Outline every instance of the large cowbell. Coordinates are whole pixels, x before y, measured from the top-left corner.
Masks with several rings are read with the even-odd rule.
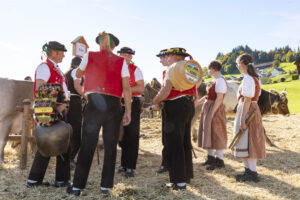
[[[55,156],[60,155],[66,152],[67,152],[72,134],[73,131],[71,125],[63,121],[59,121],[48,127],[37,126],[35,135],[38,148],[38,149],[43,156]]]

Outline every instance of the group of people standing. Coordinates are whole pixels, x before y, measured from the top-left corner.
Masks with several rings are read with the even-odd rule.
[[[70,69],[65,75],[57,65],[62,61],[66,49],[64,45],[54,41],[46,43],[43,47],[48,59],[37,67],[35,78],[35,92],[42,84],[55,83],[60,83],[64,89],[66,97],[70,98],[70,105],[67,113],[65,104],[57,104],[55,109],[66,116],[65,120],[71,124],[73,128],[70,147],[63,155],[57,156],[55,186],[60,187],[67,186],[67,193],[79,196],[86,185],[95,150],[97,145],[100,129],[103,128],[104,157],[100,189],[103,194],[107,195],[113,186],[118,142],[122,149],[121,164],[117,170],[118,174],[123,172],[126,177],[135,177],[134,171],[136,167],[139,147],[141,100],[144,89],[144,80],[142,72],[132,61],[135,51],[125,46],[118,51],[119,57],[112,52],[119,43],[118,38],[112,34],[103,32],[96,37],[96,42],[100,47],[100,51],[87,53],[82,59],[78,57],[73,58]],[[157,56],[163,66],[167,67],[163,72],[163,81],[162,88],[153,100],[153,104],[162,109],[162,163],[157,173],[169,172],[170,183],[165,185],[176,190],[184,190],[193,177],[192,147],[191,140],[191,122],[197,105],[204,103],[200,118],[198,146],[207,149],[207,160],[204,164],[208,170],[225,167],[223,159],[223,151],[227,145],[226,116],[223,101],[227,88],[227,83],[221,74],[222,64],[218,61],[212,61],[208,67],[210,74],[215,78],[213,82],[207,89],[208,93],[205,97],[198,99],[197,88],[196,84],[188,90],[179,91],[174,88],[169,76],[170,66],[175,63],[184,60],[189,55],[184,48],[162,49]],[[252,57],[246,53],[237,58],[238,67],[241,73],[245,75],[239,91],[240,96],[235,123],[235,133],[242,129],[245,133],[233,151],[235,156],[244,158],[245,172],[236,176],[236,181],[258,181],[256,169],[256,159],[265,158],[264,136],[262,126],[261,116],[257,107],[257,100],[260,93],[260,86],[258,77],[254,70]],[[50,157],[46,157],[37,152],[27,182],[28,187],[50,184],[43,181]],[[70,182],[70,160],[73,160],[78,153],[72,186]],[[255,115],[248,128],[244,123],[249,113],[255,111]],[[87,102],[82,109],[82,100]],[[120,128],[123,133],[120,138]]]

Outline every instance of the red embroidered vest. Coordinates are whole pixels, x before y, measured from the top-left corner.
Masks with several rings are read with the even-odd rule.
[[[196,89],[197,91],[196,85],[190,89],[182,91],[175,90],[173,87],[169,95],[166,99],[167,100],[173,99],[180,96],[196,96]],[[164,86],[164,81],[166,73],[166,70],[164,70],[163,73],[163,88]]]
[[[135,75],[135,71],[137,67],[138,66],[133,65],[135,64],[130,63],[128,67],[130,75],[129,81],[130,85],[130,87],[132,87],[136,86]],[[132,97],[141,95],[141,93],[132,93]]]
[[[207,99],[210,100],[216,100],[217,96],[217,94],[215,90],[216,85],[216,81],[208,88],[207,95]],[[223,97],[223,99],[225,95],[224,93]],[[224,78],[225,82],[226,82],[226,81]]]
[[[109,95],[114,96],[120,98],[122,97],[122,79],[121,74],[124,58],[118,56],[108,51],[102,51],[98,52],[89,52],[88,57],[88,61],[85,72],[85,77],[84,88],[85,92],[95,92]]]
[[[258,101],[261,88],[260,89],[259,80],[255,77],[251,77],[254,79],[255,85],[255,93],[254,97],[251,98],[251,101],[255,101],[256,103]],[[239,95],[238,99],[244,101],[244,96],[242,94],[242,88],[240,87],[239,91]]]
[[[63,89],[63,82],[67,83],[66,84],[66,86],[68,86],[67,79],[64,74],[63,76],[62,76],[58,69],[55,67],[53,62],[52,62],[48,59],[47,58],[46,62],[41,63],[41,64],[45,64],[49,67],[50,73],[50,77],[48,81],[46,82],[49,83],[59,83],[62,87]],[[36,95],[36,73],[35,71],[35,75],[34,90],[34,98]]]

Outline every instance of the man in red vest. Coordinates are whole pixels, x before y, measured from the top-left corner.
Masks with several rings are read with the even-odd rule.
[[[117,148],[117,146],[122,118],[121,98],[123,93],[125,104],[125,111],[123,117],[123,125],[125,126],[129,124],[131,120],[131,91],[129,83],[129,73],[127,64],[124,58],[118,56],[113,54],[112,50],[119,44],[119,40],[112,34],[103,32],[96,37],[96,41],[100,46],[100,51],[94,52],[88,52],[84,57],[76,72],[76,77],[81,77],[85,74],[84,89],[84,93],[89,98],[83,114],[82,141],[75,170],[73,182],[73,187],[68,187],[67,192],[74,195],[79,196],[81,191],[80,190],[85,188],[93,157],[98,140],[100,128],[103,127],[104,156],[103,170],[102,168],[101,191],[103,194],[108,195],[110,190],[113,186]]]
[[[196,96],[196,85],[192,88],[188,90],[182,91],[175,90],[172,85],[169,78],[169,67],[163,77],[164,81],[162,88],[153,101],[154,104],[158,105],[164,102],[165,118],[165,122],[163,128],[164,133],[166,136],[166,140],[165,147],[166,145],[168,167],[171,185],[170,186],[175,190],[186,190],[186,183],[189,183],[191,178],[193,178],[192,150],[191,139],[191,123],[194,113],[194,100]],[[189,56],[184,48],[171,48],[165,53],[169,54],[168,62],[170,65],[184,59],[187,56]]]
[[[34,97],[39,86],[49,83],[59,83],[62,87],[64,91],[67,98],[68,98],[67,80],[63,72],[59,69],[58,63],[61,63],[64,57],[64,52],[67,52],[65,46],[56,41],[52,41],[43,45],[43,50],[47,56],[47,60],[39,65],[37,69],[36,68],[34,87]],[[49,162],[50,157],[46,157],[41,155],[40,151],[37,151],[32,165],[27,183],[27,186],[30,187],[42,185],[49,185],[48,182],[43,183],[43,179]],[[70,168],[69,151],[61,156],[56,156],[56,170],[55,187],[61,187],[69,185],[70,175]],[[65,104],[61,104],[55,109],[62,114],[65,109]]]
[[[167,163],[166,146],[165,147],[166,139],[166,134],[165,136],[164,131],[162,127],[162,141],[163,146],[162,153],[162,161],[160,166],[158,170],[155,171],[158,173],[163,173],[168,171]],[[168,67],[169,66],[168,62],[168,58],[167,49],[162,49],[156,56],[160,58],[160,62],[164,67]],[[165,121],[165,111],[166,110],[162,109],[162,126],[163,128]],[[166,68],[163,72],[163,77],[166,72],[167,69]]]
[[[142,72],[137,66],[132,63],[132,58],[135,53],[136,52],[127,47],[123,47],[118,51],[119,55],[125,59],[128,66],[130,77],[129,81],[131,89],[132,95],[132,101],[131,106],[132,110],[131,115],[131,121],[130,125],[124,127],[124,133],[122,138],[119,144],[122,149],[121,160],[121,165],[118,170],[118,173],[125,172],[125,177],[134,177],[134,169],[136,169],[136,165],[138,156],[139,143],[140,127],[140,121],[141,105],[140,96],[141,98],[144,91],[144,80]],[[125,107],[122,107],[123,111],[125,111]]]

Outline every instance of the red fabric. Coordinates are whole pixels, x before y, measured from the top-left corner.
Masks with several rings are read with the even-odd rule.
[[[55,67],[53,62],[52,62],[48,59],[47,58],[46,62],[41,63],[41,64],[45,64],[49,67],[50,73],[50,77],[48,81],[46,82],[49,83],[59,83],[62,87],[63,89],[63,81],[65,81],[66,85],[68,85],[67,83],[67,79],[64,74],[63,76],[65,77],[62,77],[60,73]],[[34,90],[34,98],[36,95],[36,73],[35,71],[35,75]]]
[[[175,90],[173,87],[169,95],[166,99],[167,100],[169,100],[175,98],[179,96],[196,96],[196,89],[197,91],[196,85],[190,89],[182,91]],[[163,83],[162,87],[164,87],[164,81],[166,73],[166,70],[164,70],[163,73]]]
[[[133,65],[135,64],[130,63],[128,67],[130,75],[129,81],[130,85],[130,87],[133,87],[137,85],[135,79],[135,71],[137,67],[138,66]],[[141,93],[132,93],[132,97],[142,95]]]
[[[255,93],[254,97],[251,98],[251,101],[256,101],[256,102],[258,101],[261,88],[260,89],[259,80],[257,78],[253,77],[253,78],[255,82]],[[240,87],[239,94],[239,98],[237,99],[242,99],[240,100],[244,101],[244,96],[240,93],[242,92]]]
[[[207,99],[210,100],[216,100],[217,96],[217,93],[215,91],[216,82],[215,82],[208,88]]]
[[[86,67],[85,73],[85,77],[84,88],[85,92],[95,92],[108,95],[115,96],[121,99],[122,95],[122,80],[121,73],[124,60],[122,57],[115,55],[108,51],[102,51],[98,52],[89,52],[88,59],[88,63]]]

